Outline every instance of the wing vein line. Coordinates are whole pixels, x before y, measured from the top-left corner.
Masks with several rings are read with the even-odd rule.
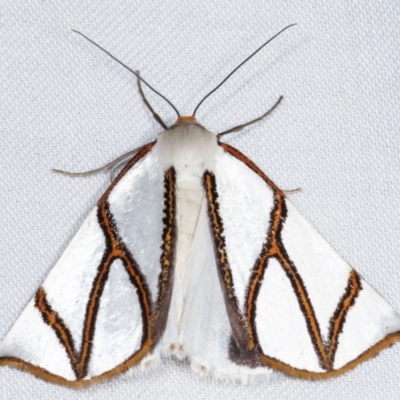
[[[35,296],[35,306],[40,312],[45,323],[51,327],[55,332],[59,340],[64,347],[70,360],[75,375],[78,379],[79,374],[77,368],[78,361],[78,356],[74,346],[74,342],[70,331],[62,319],[56,311],[54,311],[48,302],[46,297],[46,293],[44,289],[40,287],[37,292]]]
[[[361,279],[355,270],[353,269],[349,273],[348,283],[344,293],[338,304],[337,308],[330,320],[329,339],[327,346],[327,351],[330,369],[332,370],[337,349],[339,336],[342,333],[347,314],[352,306],[354,305],[359,294],[362,289]]]
[[[176,212],[177,208],[176,202],[176,174],[175,170],[172,166],[165,174],[164,179],[164,217],[163,219],[164,227],[162,235],[162,240],[160,262],[161,270],[158,279],[158,293],[157,300],[155,301],[151,324],[153,337],[153,346],[160,340],[165,329],[167,322],[168,313],[171,301],[174,278],[177,234]]]

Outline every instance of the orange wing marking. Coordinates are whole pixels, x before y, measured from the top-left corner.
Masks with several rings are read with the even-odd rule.
[[[329,333],[329,339],[327,345],[327,351],[329,366],[329,370],[333,369],[334,360],[338,345],[338,340],[339,336],[342,331],[346,316],[351,307],[355,304],[356,298],[362,288],[360,277],[358,275],[354,270],[351,270],[348,280],[348,284],[344,294],[341,299],[334,314],[331,319]]]
[[[53,310],[47,301],[46,296],[44,289],[40,287],[35,296],[35,305],[40,311],[43,318],[48,325],[55,331],[58,338],[65,348],[68,355],[70,359],[75,375],[78,379],[79,374],[78,372],[77,365],[79,361],[77,353],[74,347],[74,343],[69,329],[65,326],[64,322],[58,314],[58,313]]]
[[[160,259],[161,271],[159,275],[158,288],[158,296],[154,308],[154,312],[152,318],[153,343],[157,343],[165,329],[171,300],[174,276],[175,258],[177,234],[176,215],[176,173],[172,166],[166,173],[164,179],[164,185],[165,189],[164,196],[164,212],[165,216],[163,220],[164,226],[162,237],[162,253]]]

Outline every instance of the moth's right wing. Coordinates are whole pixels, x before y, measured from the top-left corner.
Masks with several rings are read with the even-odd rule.
[[[7,365],[26,370],[42,378],[58,383],[77,386],[113,376],[140,362],[145,355],[155,346],[163,331],[171,294],[174,242],[167,242],[176,235],[174,224],[174,174],[172,169],[165,174],[160,171],[152,142],[141,150],[125,167],[100,200],[49,275],[8,333],[0,348],[0,365]],[[161,286],[161,271],[164,280]]]
[[[335,251],[300,214],[284,195],[255,164],[237,150],[226,144],[220,143],[225,153],[219,157],[219,164],[210,191],[209,202],[220,216],[210,218],[222,227],[213,228],[215,247],[225,251],[226,263],[221,263],[222,277],[222,290],[229,294],[229,299],[225,301],[228,311],[244,322],[242,330],[232,329],[232,335],[242,351],[236,359],[237,363],[244,363],[253,352],[258,353],[260,364],[303,378],[319,379],[336,376],[349,370],[400,339],[400,315],[349,265]],[[220,246],[217,233],[223,227],[224,246]],[[234,328],[235,319],[231,317],[231,326]],[[217,199],[213,193],[218,193]]]

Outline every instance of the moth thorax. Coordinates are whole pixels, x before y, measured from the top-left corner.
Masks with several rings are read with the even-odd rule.
[[[206,169],[214,170],[215,160],[218,149],[216,136],[197,123],[183,122],[179,122],[169,129],[161,133],[158,137],[156,147],[158,151],[159,155],[160,164],[164,171],[173,166],[179,176],[188,174],[201,177]]]

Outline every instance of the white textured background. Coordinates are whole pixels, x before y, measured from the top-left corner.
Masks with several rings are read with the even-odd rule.
[[[71,179],[50,173],[51,167],[79,171],[101,166],[133,148],[153,140],[159,129],[141,102],[132,75],[70,30],[80,30],[141,73],[185,114],[191,112],[198,101],[232,69],[264,41],[290,23],[297,22],[298,26],[286,32],[243,68],[200,109],[197,119],[212,131],[218,132],[258,116],[272,105],[282,93],[285,101],[267,121],[226,139],[254,161],[283,189],[303,187],[303,193],[291,196],[291,200],[322,234],[396,309],[400,311],[400,189],[399,162],[400,140],[398,135],[400,95],[400,3],[393,1],[239,1],[221,0],[213,2],[187,0],[141,1],[23,1],[2,0],[0,11],[0,158],[1,184],[0,207],[0,338],[5,335],[109,183],[107,174],[81,179]],[[226,399],[397,399],[400,392],[400,345],[396,345],[346,375],[326,382],[313,382],[287,378],[251,387],[231,385],[196,377],[184,363],[170,361],[142,378],[121,377],[78,391],[56,386],[9,368],[0,368],[0,399],[7,399]],[[164,102],[150,95],[152,102],[168,124],[174,123],[175,115]]]

